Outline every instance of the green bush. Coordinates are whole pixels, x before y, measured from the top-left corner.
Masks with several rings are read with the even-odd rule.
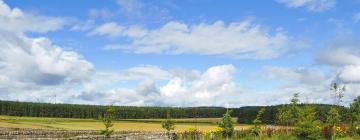
[[[316,113],[314,108],[310,106],[307,105],[301,109],[299,113],[300,115],[299,119],[296,125],[296,129],[295,129],[297,137],[301,138],[302,139],[312,140],[316,140],[321,138],[321,122],[316,119],[315,116]]]

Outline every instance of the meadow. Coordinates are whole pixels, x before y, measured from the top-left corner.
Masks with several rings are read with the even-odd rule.
[[[27,117],[5,116],[0,116],[0,127],[7,128],[22,128],[41,129],[78,130],[100,130],[104,129],[104,125],[100,120],[90,119],[59,118],[33,117]],[[114,121],[114,125],[113,127],[115,131],[165,131],[161,126],[161,122],[164,119],[123,119],[121,120]],[[183,119],[173,119],[176,123],[175,131],[179,132],[187,130],[191,128],[196,128],[201,131],[209,131],[217,127],[217,123],[221,118],[185,118]],[[240,130],[243,129],[247,129],[251,127],[251,125],[237,124],[234,129]],[[236,122],[236,117],[232,119]]]

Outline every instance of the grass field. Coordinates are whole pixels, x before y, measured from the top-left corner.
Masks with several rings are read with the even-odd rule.
[[[103,129],[103,125],[101,121],[92,119],[81,119],[59,118],[50,118],[24,117],[4,116],[0,116],[0,127],[11,128],[26,128],[49,129],[77,130],[98,130]],[[161,128],[161,124],[162,119],[130,119],[126,120],[122,120],[116,121],[115,120],[113,128],[118,131],[124,130],[139,131],[161,131],[165,130]],[[216,126],[216,122],[220,120],[220,118],[197,118],[196,121],[197,121],[196,126],[198,130],[205,131],[213,130]],[[176,126],[175,131],[183,131],[195,127],[195,119],[188,118],[186,119],[174,119],[176,122]],[[238,124],[235,129],[246,129],[252,126],[250,125],[242,125]]]

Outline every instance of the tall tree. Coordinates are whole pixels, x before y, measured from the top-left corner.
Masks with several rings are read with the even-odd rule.
[[[304,107],[300,109],[299,114],[299,118],[296,124],[296,128],[295,128],[297,136],[302,139],[309,140],[318,140],[321,136],[321,122],[316,119],[316,112],[314,107],[309,105],[305,105]]]
[[[101,118],[105,127],[105,129],[101,131],[101,134],[105,135],[106,137],[110,137],[114,131],[114,130],[110,128],[113,126],[113,122],[115,118],[115,108],[113,106],[109,106],[106,112],[102,117],[103,118]]]
[[[344,92],[346,91],[345,86],[340,87],[337,83],[333,83],[331,86],[330,90],[334,92],[334,104],[337,106],[333,106],[329,111],[327,115],[327,119],[326,121],[331,127],[331,139],[334,140],[336,136],[336,126],[339,125],[340,121],[340,116],[338,106],[340,106],[342,101],[343,95],[344,97]]]
[[[251,130],[252,133],[256,136],[260,136],[261,134],[261,130],[262,120],[261,120],[265,111],[265,108],[263,108],[259,110],[257,115],[255,119],[253,121],[254,126],[253,127]]]
[[[351,125],[351,127],[354,131],[355,128],[360,126],[360,96],[359,96],[355,99],[354,99],[353,103],[351,103],[350,107],[351,121],[350,119],[351,123],[350,121]]]
[[[288,128],[290,124],[292,119],[294,118],[292,117],[293,115],[290,110],[289,107],[289,105],[284,105],[282,106],[278,109],[277,116],[277,123],[282,125],[286,126],[286,132],[288,135]]]
[[[234,131],[234,122],[232,121],[231,112],[232,112],[231,110],[227,110],[225,114],[223,116],[220,122],[218,122],[218,126],[223,129],[223,133],[225,137],[231,137]]]
[[[170,131],[175,129],[175,122],[171,119],[170,112],[170,111],[167,112],[167,116],[166,120],[163,121],[161,125],[163,126],[161,127],[167,130],[167,133],[171,132]]]
[[[295,93],[290,101],[292,102],[288,105],[282,105],[282,106],[278,108],[277,112],[277,116],[278,122],[279,123],[283,125],[289,126],[290,125],[294,125],[296,122],[299,116],[299,93]]]

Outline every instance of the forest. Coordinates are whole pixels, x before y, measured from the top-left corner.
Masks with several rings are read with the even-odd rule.
[[[64,104],[39,103],[10,101],[4,101],[0,100],[0,115],[17,116],[42,117],[71,118],[85,118],[96,119],[106,112],[107,106],[95,105]],[[147,107],[125,106],[113,106],[116,108],[115,119],[143,119],[166,118],[167,111],[170,111],[173,118],[218,118],[223,116],[227,109],[222,107]],[[236,108],[228,108],[232,110],[231,117],[238,117],[237,122],[244,124],[251,124],[260,109],[265,107],[265,111],[262,117],[262,121],[267,124],[276,124],[276,115],[279,108],[284,105],[277,105],[273,106],[251,106]],[[318,120],[325,121],[327,113],[333,105],[319,104],[309,104],[315,107],[317,114],[316,116]],[[348,121],[348,108],[340,106],[341,121]],[[303,104],[299,106],[305,105]]]

